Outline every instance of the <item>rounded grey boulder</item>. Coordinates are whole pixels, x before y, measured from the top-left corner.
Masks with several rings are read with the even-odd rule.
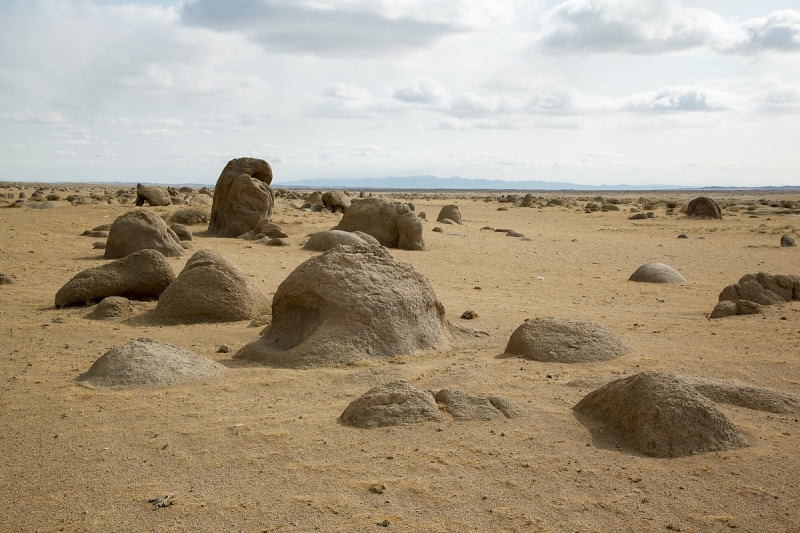
[[[518,355],[524,358],[545,362],[577,363],[610,360],[625,354],[628,350],[621,340],[608,330],[598,324],[561,318],[547,317],[526,321],[512,333],[504,353]]]
[[[677,271],[668,265],[658,262],[650,262],[641,266],[630,276],[629,281],[649,283],[685,283],[686,279]]]

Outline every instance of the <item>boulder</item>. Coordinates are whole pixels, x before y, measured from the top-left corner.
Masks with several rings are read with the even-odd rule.
[[[400,231],[398,227],[399,218],[410,211],[406,204],[394,201],[389,201],[379,198],[368,198],[354,203],[347,209],[338,225],[334,229],[351,232],[360,231],[370,235],[377,239],[381,245],[391,248],[397,248],[400,237]]]
[[[456,224],[462,225],[462,221],[461,217],[460,212],[457,206],[453,205],[446,205],[441,209],[437,219],[438,222],[442,222],[446,219],[451,221]]]
[[[400,425],[443,420],[431,391],[414,388],[406,380],[397,380],[373,388],[349,404],[339,419],[343,424],[360,428],[370,428]]]
[[[465,392],[455,389],[446,388],[441,390],[437,393],[435,398],[437,402],[443,404],[448,413],[452,415],[455,420],[465,421],[472,420],[492,420],[502,416],[501,412],[486,398],[482,398],[470,395]]]
[[[630,220],[644,220],[649,218],[646,213],[637,213],[627,218]]]
[[[394,260],[385,248],[362,244],[338,246],[299,265],[279,286],[273,298],[272,309],[272,322],[259,339],[244,346],[234,358],[263,362],[282,367],[316,367],[352,364],[371,359],[383,359],[429,351],[447,349],[455,339],[467,337],[467,332],[450,324],[445,318],[443,305],[438,301],[428,280],[410,265]]]
[[[376,246],[380,246],[380,242],[375,238],[363,232],[359,231],[350,232],[359,237],[368,244],[374,245]]]
[[[534,203],[534,199],[532,194],[528,193],[523,198],[520,204],[520,207],[532,207]]]
[[[153,319],[157,322],[167,324],[209,322],[229,322],[252,319],[263,315],[269,311],[269,300],[246,276],[234,262],[216,252],[208,250],[200,250],[193,255],[173,283],[163,292],[153,313]]]
[[[147,338],[142,338],[114,348],[97,359],[90,369],[74,381],[90,386],[113,387],[156,387],[173,386],[216,377],[227,371],[224,366],[180,347]]]
[[[175,223],[170,224],[170,228],[178,237],[180,241],[193,241],[193,236],[191,230],[185,226],[181,224]]]
[[[657,262],[650,262],[641,266],[630,276],[629,281],[649,283],[685,283],[686,279],[677,271],[671,267],[665,264]]]
[[[156,250],[166,257],[176,257],[184,254],[178,237],[159,216],[150,211],[144,210],[134,210],[126,213],[117,218],[112,225],[107,239],[104,257],[108,259],[121,258],[138,251],[146,249]]]
[[[212,197],[205,194],[191,194],[186,197],[185,201],[187,205],[194,206],[207,206],[209,207],[213,205],[213,201]]]
[[[796,247],[796,244],[793,238],[789,235],[783,235],[781,238],[780,242],[780,246],[783,247]]]
[[[265,219],[260,221],[254,226],[253,233],[257,235],[261,234],[269,238],[288,238],[288,234],[286,234],[278,224],[272,223]]]
[[[90,314],[89,318],[100,320],[106,319],[123,317],[127,315],[131,308],[130,301],[126,298],[118,296],[109,296],[101,300]]]
[[[54,306],[82,305],[101,300],[110,296],[120,296],[135,300],[156,300],[175,278],[175,274],[164,256],[156,250],[146,249],[128,255],[121,259],[85,270],[77,274],[56,293]]]
[[[324,207],[334,213],[338,212],[344,214],[351,204],[350,199],[341,191],[336,190],[334,191],[328,191],[322,195],[321,200]]]
[[[686,209],[686,213],[688,217],[695,218],[718,219],[722,219],[721,211],[716,202],[709,198],[705,197],[699,197],[692,200],[688,205]]]
[[[398,226],[399,236],[397,248],[402,250],[423,251],[426,249],[422,233],[423,231],[423,225],[419,218],[411,211],[402,215],[398,219]]]
[[[743,435],[714,404],[691,386],[675,376],[657,371],[649,371],[611,382],[589,393],[574,407],[575,411],[602,423],[630,447],[646,455],[657,457],[679,457],[701,452],[737,449],[748,445]]]
[[[309,204],[309,206],[316,205],[323,206],[322,195],[324,194],[320,191],[315,191],[305,196],[305,202]]]
[[[270,166],[265,160],[250,158],[240,158],[229,161],[218,179],[215,187],[208,231],[209,235],[221,237],[236,237],[254,229],[258,222],[271,216],[274,205],[274,193],[269,185],[272,180],[272,171]]]
[[[366,242],[354,233],[337,230],[320,231],[312,235],[303,247],[303,249],[315,251],[326,251],[339,245],[346,245],[363,244]]]
[[[155,186],[144,186],[141,184],[137,184],[136,191],[136,197],[135,206],[142,206],[146,203],[151,206],[168,206],[172,203],[171,198],[167,189],[163,187]]]
[[[578,321],[563,318],[547,317],[526,321],[512,333],[504,353],[517,355],[529,359],[545,362],[578,363],[610,360],[625,354],[628,350],[621,340],[605,328],[595,323]]]

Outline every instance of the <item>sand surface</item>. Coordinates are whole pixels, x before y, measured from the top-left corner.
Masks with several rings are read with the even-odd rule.
[[[750,442],[750,448],[671,459],[655,459],[638,454],[574,415],[572,408],[589,390],[564,385],[570,380],[594,376],[622,376],[650,369],[745,382],[800,394],[800,302],[770,307],[765,314],[708,320],[721,289],[747,273],[800,274],[800,248],[779,248],[782,233],[799,237],[800,215],[762,206],[723,211],[722,221],[691,220],[657,206],[654,219],[631,221],[628,203],[620,211],[585,213],[582,205],[598,194],[617,199],[670,198],[685,205],[693,194],[639,193],[547,193],[548,197],[584,198],[572,206],[522,208],[483,199],[484,195],[415,195],[416,211],[425,211],[426,252],[390,251],[427,276],[452,321],[491,334],[455,352],[426,354],[351,367],[289,371],[233,361],[231,355],[260,332],[247,321],[214,325],[156,326],[148,317],[156,302],[137,303],[133,317],[101,321],[87,319],[89,307],[54,309],[54,293],[77,272],[106,262],[82,231],[110,222],[134,206],[59,202],[53,209],[0,208],[0,272],[13,276],[15,284],[0,286],[0,498],[2,531],[539,531],[562,532],[655,531],[800,531],[800,415],[778,415],[719,404]],[[373,386],[400,378],[426,389],[458,388],[476,396],[504,395],[526,410],[526,417],[483,422],[446,421],[362,431],[336,422],[347,404]],[[84,388],[73,381],[108,349],[145,336],[189,349],[232,368],[222,378],[174,388],[113,390]],[[607,363],[543,363],[501,356],[511,332],[527,318],[553,316],[598,322],[620,337],[631,352]],[[333,227],[342,215],[302,212],[279,199],[273,219],[289,234],[290,247],[280,247],[204,236],[205,226],[194,226],[194,250],[211,249],[231,258],[268,297],[296,266],[315,254],[300,248],[310,233]],[[685,275],[686,284],[660,285],[627,282],[632,271],[650,260],[666,263]],[[800,194],[754,192],[716,194],[717,201],[796,200]],[[465,225],[441,225],[443,233],[432,232],[439,209],[450,202],[459,206]],[[148,499],[175,493],[172,506],[154,510]],[[484,230],[484,226],[518,230],[530,240]],[[168,260],[177,274],[191,254]],[[473,321],[458,318],[467,308],[479,314]],[[147,208],[164,215],[184,207]],[[17,197],[19,189],[0,189]],[[216,353],[224,343],[232,352]]]

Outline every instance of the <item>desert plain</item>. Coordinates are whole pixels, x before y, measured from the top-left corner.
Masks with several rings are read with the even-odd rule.
[[[78,272],[108,262],[84,233],[133,209],[148,209],[166,218],[186,206],[138,207],[101,202],[73,205],[64,199],[0,208],[0,271],[14,281],[0,287],[0,458],[0,531],[443,531],[607,532],[612,531],[799,531],[800,522],[800,413],[778,414],[717,404],[749,441],[749,447],[673,458],[650,458],[588,425],[571,410],[592,388],[567,383],[623,377],[650,370],[736,381],[800,395],[800,302],[766,307],[763,314],[709,319],[721,290],[749,273],[800,274],[800,249],[779,247],[782,234],[798,238],[800,213],[785,202],[800,203],[798,191],[745,190],[741,191],[538,192],[533,208],[497,201],[504,195],[496,192],[373,192],[377,196],[411,202],[428,217],[423,224],[426,251],[390,250],[395,259],[411,264],[428,278],[452,323],[487,333],[454,349],[332,368],[285,369],[231,359],[236,350],[257,338],[262,327],[243,322],[163,326],[149,319],[156,302],[135,302],[132,316],[110,320],[89,320],[90,306],[54,308],[54,293]],[[372,429],[349,428],[337,420],[347,406],[369,388],[400,378],[421,389],[457,388],[478,396],[502,395],[526,411],[523,417],[485,421],[443,421]],[[233,260],[268,298],[298,265],[318,253],[301,249],[310,234],[334,227],[343,215],[297,209],[303,201],[278,198],[272,219],[289,235],[287,247],[205,235],[206,224],[193,225],[194,240],[184,256],[167,259],[177,274],[195,250],[211,249]],[[108,350],[143,336],[180,346],[229,367],[222,377],[174,388],[90,389],[73,381]],[[615,333],[631,351],[612,361],[570,364],[534,361],[502,354],[511,334],[524,320],[550,316],[595,322]],[[633,283],[627,279],[640,265],[653,261],[667,263],[687,278],[682,284]],[[722,208],[723,220],[691,220],[680,211],[694,196],[711,196]],[[437,225],[436,215],[447,203],[459,206],[464,225]],[[112,194],[119,186],[47,184],[48,189]],[[0,184],[3,195],[33,192],[37,184]],[[586,211],[589,203],[616,203],[620,211]],[[171,506],[156,509],[148,500],[174,493]],[[631,207],[655,213],[653,219],[629,220]],[[526,237],[511,237],[484,227],[514,229]],[[459,317],[468,309],[478,315],[470,321]]]

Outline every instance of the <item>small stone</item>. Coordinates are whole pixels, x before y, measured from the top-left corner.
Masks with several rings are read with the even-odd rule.
[[[478,317],[477,313],[471,310],[468,310],[463,313],[462,314],[460,318],[468,320],[470,320],[474,319]]]
[[[681,239],[688,239],[688,236],[684,234],[681,234],[676,238]]]
[[[442,233],[444,232],[443,229],[437,226],[438,227],[434,227],[432,231],[440,233]]]
[[[375,524],[381,527],[387,527],[391,524],[390,523],[388,520],[384,520]]]
[[[783,247],[796,247],[796,244],[793,238],[789,235],[783,235],[781,238],[780,242],[780,246]]]
[[[230,347],[226,345],[222,345],[218,348],[217,353],[229,353],[230,351]]]

